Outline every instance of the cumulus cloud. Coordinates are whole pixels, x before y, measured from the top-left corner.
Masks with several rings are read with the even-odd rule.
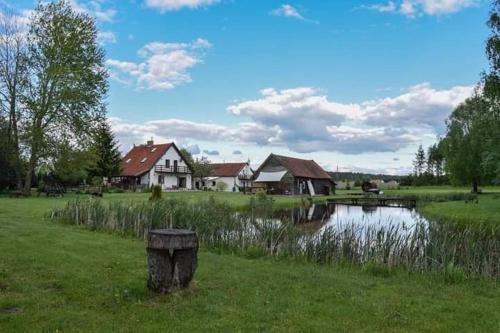
[[[204,150],[203,153],[210,156],[216,156],[220,155],[219,151],[217,150]]]
[[[449,114],[451,110],[455,108],[468,97],[472,95],[474,88],[470,86],[458,86],[445,90],[434,90],[428,82],[411,87],[406,93],[396,97],[388,98],[362,103],[363,117],[366,123],[378,125],[389,124],[393,126],[413,126],[417,124],[430,127],[438,134],[442,134],[445,128],[444,120]]]
[[[456,87],[445,90],[435,90],[428,84],[421,84],[410,88],[399,96],[356,104],[344,104],[332,102],[317,89],[306,87],[282,90],[270,89],[262,90],[258,99],[238,102],[228,107],[226,111],[237,117],[244,117],[250,120],[230,125],[194,122],[178,119],[170,119],[150,121],[142,125],[130,123],[117,119],[113,126],[121,142],[142,142],[152,136],[176,141],[189,140],[212,142],[231,142],[285,148],[295,152],[306,153],[321,151],[334,151],[349,154],[358,154],[370,152],[395,152],[412,145],[419,144],[423,138],[434,138],[443,127],[446,118],[458,104],[465,100],[473,91],[472,87]]]
[[[454,13],[467,8],[477,5],[480,0],[403,0],[398,2],[392,1],[371,5],[362,6],[362,8],[374,10],[381,12],[392,12],[401,14],[410,17],[425,15],[444,15]]]
[[[98,34],[98,41],[103,44],[110,43],[116,43],[117,41],[115,34],[111,31],[99,31]]]
[[[193,155],[197,155],[201,153],[201,151],[200,147],[196,144],[194,145],[186,146],[185,148]]]
[[[103,8],[102,3],[104,2],[101,0],[84,1],[76,0],[70,0],[70,3],[75,11],[88,14],[94,17],[101,22],[112,22],[116,14],[116,10],[111,8]]]
[[[190,43],[172,43],[154,42],[147,44],[137,51],[138,56],[144,60],[140,63],[110,59],[106,62],[111,72],[111,77],[120,82],[132,82],[140,89],[146,89],[164,91],[172,89],[177,86],[191,82],[192,80],[188,70],[202,62],[204,51],[210,48],[211,44],[206,40],[200,38]]]
[[[288,4],[283,4],[278,8],[272,11],[271,14],[277,16],[281,16],[285,17],[294,18],[302,20],[304,20],[304,18],[299,12],[296,8]]]
[[[373,10],[381,12],[393,12],[397,10],[398,8],[394,2],[395,1],[390,1],[386,3],[375,4],[371,5],[365,5],[361,6],[361,8]]]
[[[145,0],[145,3],[148,7],[159,10],[160,12],[173,11],[179,10],[185,8],[194,9],[211,5],[219,2],[219,0]]]

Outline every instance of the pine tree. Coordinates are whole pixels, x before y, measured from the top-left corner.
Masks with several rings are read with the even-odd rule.
[[[422,176],[426,166],[426,155],[422,145],[420,145],[416,154],[414,162],[413,161],[414,166],[414,170],[415,176],[419,177]]]
[[[119,174],[121,166],[121,155],[119,150],[118,143],[109,125],[106,121],[102,121],[94,135],[92,147],[91,149],[95,159],[95,165],[91,168],[91,173],[93,176],[110,178]]]

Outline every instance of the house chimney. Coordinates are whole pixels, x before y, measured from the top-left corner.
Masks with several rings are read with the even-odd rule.
[[[151,137],[152,138],[145,143],[147,144],[145,145],[150,146],[154,144],[153,137]]]

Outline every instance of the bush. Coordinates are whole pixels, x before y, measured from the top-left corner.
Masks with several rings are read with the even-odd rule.
[[[151,195],[149,199],[151,201],[157,201],[161,199],[162,195],[162,189],[160,185],[153,185],[151,189]]]
[[[228,186],[225,182],[220,181],[216,183],[216,190],[220,192],[227,190]]]

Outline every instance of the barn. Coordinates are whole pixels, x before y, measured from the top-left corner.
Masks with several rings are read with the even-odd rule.
[[[268,194],[282,194],[299,195],[303,194],[316,195],[322,194],[328,195],[335,191],[335,184],[327,172],[313,160],[307,160],[271,154],[256,171],[254,181],[256,188],[264,188]]]

